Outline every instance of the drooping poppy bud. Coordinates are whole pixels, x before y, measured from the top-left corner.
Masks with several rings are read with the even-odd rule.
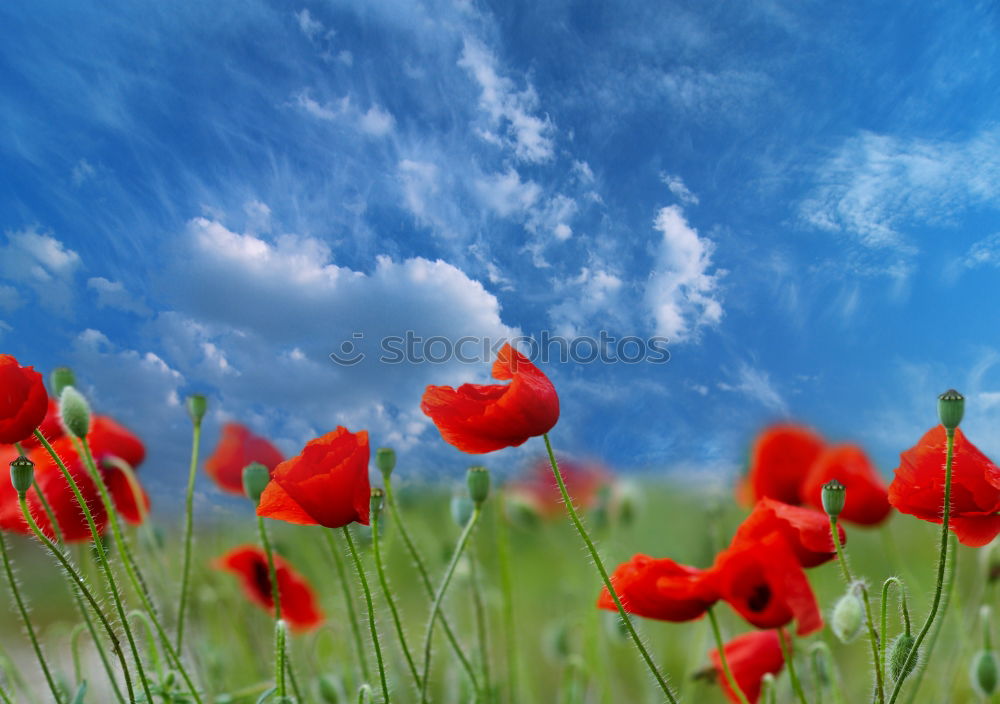
[[[910,652],[915,642],[914,636],[909,633],[902,633],[892,641],[889,651],[889,674],[894,682],[907,677],[915,668],[919,661],[919,653],[907,664]]]
[[[69,433],[78,438],[86,437],[90,428],[91,411],[88,402],[73,386],[66,386],[60,396],[60,413],[63,426]]]
[[[837,518],[843,509],[846,498],[846,487],[834,478],[822,486],[822,504],[825,511],[830,518]]]
[[[270,480],[270,472],[268,468],[260,463],[255,462],[246,466],[243,470],[242,480],[244,491],[249,499],[256,505],[259,503],[260,497],[266,488]]]
[[[964,415],[965,397],[954,389],[950,389],[939,396],[938,403],[938,412],[941,423],[947,430],[953,430],[959,426]]]
[[[55,368],[51,373],[50,382],[54,396],[60,396],[64,388],[68,386],[76,386],[76,381],[74,372],[68,367],[63,366]]]
[[[970,671],[970,677],[973,688],[984,700],[988,700],[1000,687],[1000,664],[994,651],[990,650],[980,650],[973,659]]]
[[[482,504],[489,495],[490,487],[490,475],[487,468],[480,466],[472,466],[467,472],[467,483],[469,491],[469,495],[474,504],[478,506]]]
[[[860,633],[864,620],[864,612],[863,605],[853,584],[848,590],[837,602],[832,612],[831,619],[831,628],[839,640],[844,643],[849,643]]]
[[[396,456],[394,450],[385,447],[376,449],[375,464],[385,478],[390,476],[394,469],[396,462]]]
[[[25,494],[32,485],[34,477],[34,463],[26,457],[22,455],[14,459],[10,464],[10,472],[11,482],[15,490],[19,496],[24,496]]]

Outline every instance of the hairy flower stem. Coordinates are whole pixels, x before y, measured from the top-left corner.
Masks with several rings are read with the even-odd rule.
[[[801,704],[808,704],[801,682],[798,676],[794,661],[794,653],[791,646],[790,637],[786,637],[785,633],[779,628],[777,631],[782,652],[787,667],[792,688]]]
[[[342,531],[364,593],[366,603],[370,634],[372,639],[379,675],[383,698],[383,704],[389,704],[390,699],[380,641],[376,623],[375,612],[372,596],[365,570],[358,553],[355,543],[348,526],[343,526]]]
[[[724,675],[731,690],[734,692],[741,704],[749,704],[746,696],[733,675],[729,665],[725,652],[725,647],[716,616],[713,608],[708,608],[708,615]]]
[[[431,654],[434,626],[444,597],[457,565],[481,514],[481,504],[476,504],[473,509],[472,514],[459,536],[458,542],[435,594],[425,633],[423,648],[423,669],[421,693],[421,702],[425,704],[429,701],[428,696],[428,683],[430,674]]]
[[[285,637],[278,637],[278,632],[281,628],[282,612],[280,591],[272,548],[262,516],[256,516],[258,533],[261,545],[266,557],[270,587],[274,609],[274,614],[276,633],[275,668],[275,680],[277,688],[277,697],[286,697],[285,684]]]
[[[37,637],[26,606],[22,598],[11,563],[6,541],[1,530],[0,533],[0,554],[2,558],[4,570],[8,583],[35,654],[44,675],[46,682],[56,701],[61,702],[63,697],[55,682],[49,666]]]
[[[415,684],[417,691],[421,690],[421,682],[419,673],[409,647],[396,602],[387,578],[381,554],[380,517],[380,511],[372,512],[372,519],[371,523],[373,552],[377,575],[379,581],[391,613],[396,633],[407,665]]]
[[[434,588],[425,564],[416,546],[407,530],[393,493],[391,480],[390,476],[384,476],[384,485],[386,498],[394,523],[403,539],[412,560],[417,569],[421,583],[424,587],[428,599],[433,601],[434,595]],[[443,630],[451,646],[476,693],[479,699],[480,687],[476,674],[445,613],[441,611],[438,615]]]
[[[876,701],[880,704],[885,703],[885,671],[883,665],[883,660],[880,656],[880,639],[879,634],[876,630],[867,586],[862,583],[858,583],[865,611],[865,620],[874,663]],[[830,516],[830,522],[831,532],[844,579],[849,589],[855,583],[842,545],[837,527],[837,516]],[[886,636],[883,626],[882,639]]]
[[[101,535],[97,529],[92,513],[75,480],[64,463],[41,432],[36,429],[34,433],[36,438],[56,463],[72,491],[77,503],[84,515],[91,533],[93,544],[110,590],[120,622],[127,638],[139,681],[147,701],[152,703],[153,699],[135,641],[122,601],[118,584],[110,565]],[[56,546],[51,544],[61,561],[66,559]],[[136,700],[130,688],[130,699]],[[131,689],[131,682],[127,678],[127,683]],[[79,579],[79,584],[83,586],[83,580]],[[46,536],[45,541],[51,543]],[[39,535],[45,536],[39,531]]]
[[[470,579],[481,665],[483,690],[486,704],[492,704],[493,697],[489,664],[489,639],[486,613],[482,591],[481,578],[482,566],[479,561],[480,551],[475,544],[470,549]]]
[[[276,695],[280,701],[284,701],[286,694],[286,673],[284,665],[284,656],[286,644],[286,627],[284,623],[280,618],[276,618],[274,630],[275,636],[275,687]]]
[[[547,432],[543,437],[551,466],[570,519],[586,545],[588,552],[613,600],[621,618],[632,640],[667,700],[672,704],[677,704],[677,700],[665,678],[660,672],[638,634],[631,620],[628,616],[614,587],[597,549],[578,515],[567,489],[556,459]]]
[[[917,636],[901,670],[903,674],[911,671],[918,656],[920,646],[930,631],[938,612],[941,602],[948,562],[949,530],[951,507],[951,493],[954,447],[954,428],[946,428],[947,439],[945,473],[944,502],[943,506],[939,555],[936,583],[931,607],[927,617]],[[901,675],[895,684],[887,704],[894,704],[900,692],[906,676]]]
[[[19,502],[22,513],[34,536],[47,548],[58,561],[73,585],[85,597],[106,631],[121,665],[127,688],[129,699],[133,704],[137,701],[133,688],[130,673],[120,641],[109,621],[80,574],[72,564],[63,551],[44,534],[31,514],[24,495],[20,495]]]
[[[186,668],[181,660],[179,650],[176,650],[161,623],[151,596],[139,568],[138,564],[125,539],[117,513],[103,476],[98,470],[89,443],[85,438],[79,441],[74,438],[84,459],[89,476],[97,488],[108,517],[114,543],[120,554],[126,574],[134,591],[142,603],[149,620],[156,630],[172,667],[179,672],[196,703],[201,704],[202,700]],[[136,492],[135,499],[137,506],[142,506],[144,498],[140,492]]]
[[[901,611],[904,622],[904,634],[911,635],[911,622],[907,602],[905,588],[902,581],[897,577],[891,576],[884,581],[881,594],[880,621],[882,639],[880,643],[881,652],[880,659],[885,673],[889,670],[886,660],[887,653],[888,613],[888,601],[890,586],[896,585],[898,592]]]
[[[502,608],[504,628],[504,638],[506,649],[506,658],[508,701],[513,703],[518,701],[518,678],[517,639],[513,603],[513,584],[510,554],[509,531],[504,515],[504,506],[505,496],[504,492],[499,492],[496,511],[496,546],[502,601]]]
[[[193,532],[193,507],[194,487],[196,476],[200,446],[201,422],[193,419],[192,449],[185,502],[185,508],[182,573],[177,618],[177,629],[176,648],[177,652],[182,652],[186,609],[189,589]]]
[[[370,671],[356,613],[356,609],[351,591],[350,584],[343,558],[339,548],[336,543],[334,532],[330,530],[322,531],[326,538],[341,583],[346,610],[351,628],[357,657],[359,661],[363,681],[368,682],[370,678]]]

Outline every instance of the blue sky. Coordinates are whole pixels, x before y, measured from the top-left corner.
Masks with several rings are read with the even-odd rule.
[[[1000,333],[995,306],[1000,290],[1000,14],[995,3],[918,2],[574,3],[371,2],[63,3],[43,1],[0,6],[0,118],[0,346],[41,369],[71,364],[97,407],[136,427],[150,444],[149,482],[168,488],[183,475],[189,434],[180,401],[193,390],[210,395],[209,447],[224,419],[240,419],[290,451],[337,424],[370,429],[374,443],[395,445],[408,467],[457,474],[468,460],[444,445],[417,407],[424,385],[485,379],[488,365],[334,365],[326,356],[357,331],[369,341],[411,329],[424,336],[597,335],[670,337],[669,364],[553,364],[545,367],[560,391],[564,413],[553,440],[566,451],[601,456],[617,467],[713,476],[737,471],[753,433],[768,421],[789,416],[868,447],[884,470],[934,422],[934,395],[952,385],[969,395],[968,428],[984,449],[1000,455]],[[488,458],[499,469],[514,468],[534,447]]]

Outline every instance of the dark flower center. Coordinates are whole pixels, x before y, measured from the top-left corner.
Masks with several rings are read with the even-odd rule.
[[[747,604],[751,611],[756,612],[761,612],[765,610],[771,599],[772,593],[770,587],[765,582],[754,587],[747,599]]]
[[[252,570],[252,576],[255,587],[269,605],[273,602],[272,588],[268,566],[265,561],[254,562]]]

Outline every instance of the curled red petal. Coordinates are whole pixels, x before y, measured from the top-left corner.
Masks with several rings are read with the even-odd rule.
[[[817,459],[810,469],[802,490],[802,502],[822,511],[822,486],[834,478],[846,487],[845,505],[838,519],[864,525],[875,525],[885,520],[891,511],[887,488],[865,452],[860,447],[853,445],[841,445],[826,449]]]
[[[700,617],[719,599],[706,579],[704,570],[681,565],[667,558],[658,559],[639,554],[617,567],[611,577],[611,582],[625,610],[639,616],[660,620],[676,622],[689,621]],[[606,586],[600,594],[597,604],[599,608],[616,611],[617,607]]]
[[[836,557],[836,547],[833,541],[828,515],[808,508],[787,505],[781,502],[765,498],[758,502],[751,513],[738,528],[733,541],[749,543],[776,532],[782,535],[795,554],[800,564],[806,568],[818,566]],[[842,526],[838,525],[838,532],[843,545],[846,541],[846,534]]]
[[[767,674],[777,675],[784,666],[784,656],[776,630],[765,630],[746,633],[736,637],[724,645],[724,653],[731,672],[737,684],[751,704],[756,704],[761,694],[761,680]],[[731,688],[724,674],[718,650],[714,649],[709,653],[717,678],[724,690],[728,699],[736,704],[740,702],[739,696]]]

